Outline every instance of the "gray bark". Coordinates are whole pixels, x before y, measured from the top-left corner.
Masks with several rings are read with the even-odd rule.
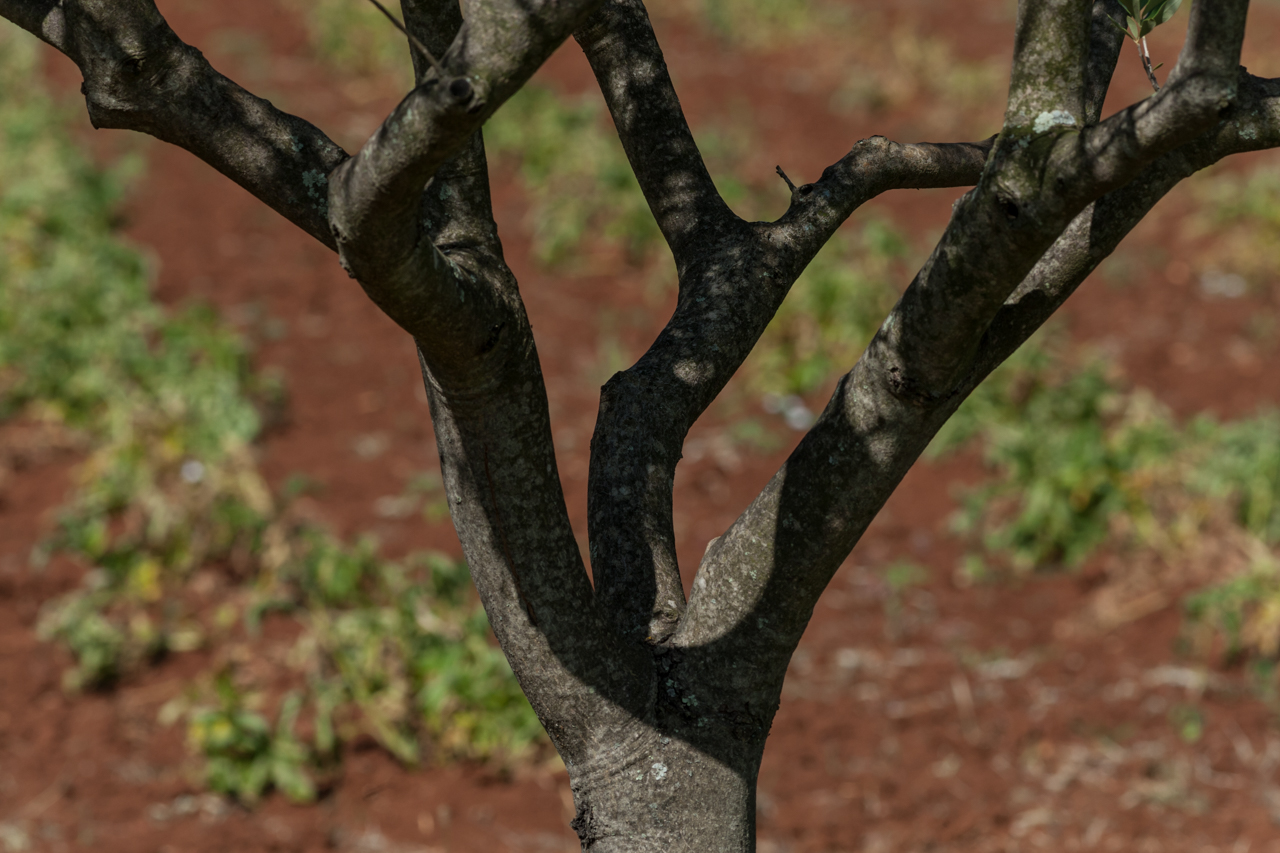
[[[171,31],[150,0],[0,0],[0,14],[72,57],[84,74],[86,103],[95,126],[135,129],[184,146],[330,247],[370,297],[417,342],[453,519],[485,608],[516,675],[569,769],[584,851],[749,851],[755,848],[755,784],[788,662],[827,582],[936,431],[972,389],[1036,330],[1167,191],[1185,177],[1230,154],[1280,145],[1280,82],[1252,77],[1238,67],[1246,0],[1195,0],[1185,47],[1163,91],[1104,120],[1100,113],[1122,39],[1106,19],[1121,14],[1114,0],[1020,2],[1005,126],[987,142],[903,145],[877,137],[859,142],[815,181],[793,189],[789,210],[775,222],[743,222],[720,199],[691,135],[641,0],[403,1],[407,27],[441,61],[439,70],[415,54],[417,84],[360,152],[349,158],[318,129],[237,87]],[[578,553],[556,471],[544,386],[532,333],[493,222],[480,126],[571,33],[590,61],[632,167],[675,261],[680,290],[674,314],[640,361],[605,384],[591,450],[589,529],[594,586]],[[681,585],[671,520],[672,482],[687,432],[743,362],[804,267],[854,209],[890,188],[969,186],[936,248],[797,449],[736,522],[706,550],[687,603]]]

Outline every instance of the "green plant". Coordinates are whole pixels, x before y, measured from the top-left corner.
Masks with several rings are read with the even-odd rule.
[[[312,597],[299,602],[317,652],[308,667],[342,701],[352,703],[359,711],[365,729],[403,762],[419,761],[418,727],[430,735],[438,757],[485,759],[506,763],[523,758],[544,741],[542,731],[500,650],[492,644],[486,615],[469,597],[470,580],[464,565],[440,555],[422,555],[406,565],[375,559],[369,551],[358,561],[334,552],[335,546],[316,539],[305,563],[359,568],[340,587],[350,592],[342,602],[331,597],[327,608]],[[303,596],[329,595],[315,586],[304,586]]]
[[[1212,500],[1232,507],[1236,522],[1268,545],[1280,544],[1280,411],[1264,410],[1253,417],[1223,424],[1207,417],[1198,418],[1189,428],[1189,437],[1197,446],[1187,479],[1187,488]]]
[[[1280,654],[1280,565],[1272,554],[1263,554],[1241,575],[1197,592],[1186,599],[1184,605],[1193,644],[1202,655],[1212,651],[1215,638],[1222,638],[1221,656],[1229,661],[1249,651],[1273,660]]]
[[[1229,659],[1248,653],[1274,660],[1280,652],[1280,565],[1270,549],[1280,543],[1280,413],[1271,410],[1227,424],[1202,416],[1179,428],[1145,392],[1121,390],[1098,361],[1065,378],[1052,372],[1044,343],[1021,351],[976,390],[939,435],[930,451],[937,455],[978,436],[998,480],[967,492],[956,526],[973,537],[979,549],[963,558],[959,577],[980,581],[1003,562],[1023,571],[1057,564],[1078,565],[1105,541],[1114,550],[1145,547],[1173,557],[1217,522],[1237,525],[1250,549],[1251,563],[1244,571],[1209,586],[1184,599],[1188,636],[1203,655],[1221,638],[1222,654]]]
[[[1204,717],[1200,709],[1193,705],[1179,702],[1170,709],[1168,716],[1170,723],[1183,741],[1189,744],[1195,744],[1203,737],[1205,725]]]
[[[312,754],[293,733],[303,697],[296,693],[287,694],[281,705],[274,730],[263,716],[246,708],[244,695],[235,685],[229,672],[223,671],[215,680],[218,705],[194,709],[190,715],[187,733],[189,747],[204,758],[204,779],[210,789],[233,797],[248,804],[256,803],[268,788],[274,787],[296,802],[309,802],[315,798],[316,787],[307,769]]]
[[[137,657],[137,649],[129,644],[127,633],[105,616],[101,609],[109,602],[100,594],[82,594],[70,596],[52,607],[46,607],[38,626],[38,635],[45,640],[59,640],[65,643],[76,659],[75,665],[64,675],[63,682],[68,688],[76,689],[109,685],[115,682],[131,658]]]
[[[854,239],[834,239],[824,247],[794,285],[791,293],[770,323],[745,366],[754,389],[761,393],[804,395],[815,391],[834,377],[837,369],[854,363],[898,297],[890,282],[903,265],[908,252],[905,241],[892,227],[875,219],[865,224]]]
[[[488,621],[482,608],[477,606],[459,622],[461,637],[424,632],[416,636],[409,671],[416,687],[415,702],[427,728],[446,755],[469,758],[487,758],[498,756],[508,761],[523,758],[545,742],[545,735],[537,718],[513,677],[505,656],[490,640]]]
[[[988,553],[1000,555],[1021,571],[1058,564],[1077,566],[1107,538],[1117,517],[1122,515],[1140,528],[1149,522],[1152,510],[1146,488],[1177,443],[1178,433],[1169,418],[1148,394],[1118,392],[1103,366],[1096,363],[1054,385],[1032,377],[1019,399],[978,398],[974,406],[986,410],[982,431],[986,462],[999,472],[999,480],[966,494],[956,529],[974,536]]]
[[[247,452],[260,424],[254,400],[266,387],[250,373],[245,347],[204,308],[169,316],[149,299],[147,262],[113,233],[115,205],[136,162],[108,171],[99,170],[59,132],[64,117],[39,87],[7,87],[0,98],[0,304],[0,417],[26,416],[78,434],[90,453],[79,473],[79,490],[61,515],[58,532],[43,548],[70,551],[95,567],[83,589],[49,605],[40,626],[44,636],[66,641],[79,661],[67,681],[78,686],[106,685],[139,661],[199,641],[175,609],[156,607],[174,580],[198,564],[252,550],[268,499]],[[24,46],[10,51],[7,44],[0,54],[0,73],[9,80],[34,73],[34,57]]]
[[[1124,25],[1112,21],[1138,48],[1145,71],[1154,90],[1160,89],[1153,72],[1161,66],[1152,67],[1145,37],[1158,26],[1170,20],[1181,4],[1181,0],[1117,0],[1125,12]]]

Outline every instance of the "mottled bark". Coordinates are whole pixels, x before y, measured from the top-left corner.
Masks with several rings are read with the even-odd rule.
[[[1186,44],[1163,91],[1104,120],[1100,113],[1123,38],[1106,19],[1120,15],[1115,0],[1020,2],[1006,119],[999,135],[984,142],[903,145],[876,137],[859,142],[815,181],[794,188],[787,213],[772,223],[742,221],[719,198],[689,130],[642,0],[402,0],[406,26],[439,60],[439,68],[415,53],[416,85],[357,155],[349,158],[318,129],[239,88],[172,33],[151,0],[0,0],[0,14],[72,57],[84,73],[86,103],[95,126],[136,129],[182,146],[211,164],[331,248],[369,296],[417,342],[454,523],[497,638],[569,770],[584,851],[753,851],[756,775],[789,660],[825,585],[933,435],[972,389],[1048,318],[1162,196],[1180,180],[1229,154],[1280,145],[1280,83],[1251,77],[1238,66],[1247,2],[1195,0]],[[594,587],[580,558],[558,479],[541,370],[527,317],[493,222],[481,125],[572,32],[588,57],[646,199],[673,255],[681,289],[673,315],[640,361],[605,384],[591,452],[589,531]],[[738,520],[707,549],[686,603],[672,531],[672,483],[687,433],[747,356],[805,266],[854,209],[890,188],[968,186],[942,239],[796,451]]]

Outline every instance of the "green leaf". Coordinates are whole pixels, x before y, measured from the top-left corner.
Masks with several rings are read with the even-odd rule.
[[[1164,24],[1171,19],[1181,5],[1182,0],[1166,0],[1156,9],[1152,10],[1151,17],[1154,21],[1156,25]]]
[[[1141,10],[1137,0],[1117,0],[1122,9],[1131,17],[1137,18],[1141,16]]]
[[[315,785],[307,773],[296,763],[277,760],[272,763],[271,774],[271,782],[292,801],[301,803],[310,802],[315,799],[316,794]]]

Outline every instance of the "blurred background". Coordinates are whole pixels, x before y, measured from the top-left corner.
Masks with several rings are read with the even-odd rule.
[[[0,851],[576,851],[568,779],[494,645],[451,529],[413,345],[347,280],[331,253],[190,155],[147,138],[89,128],[72,63],[0,23]],[[1160,204],[1049,325],[976,393],[939,436],[837,575],[794,659],[760,778],[759,829],[763,853],[946,850],[1280,851],[1280,412],[1280,373],[1269,369],[1280,339],[1280,158],[1270,154],[1237,158],[1192,177]],[[746,219],[775,219],[788,205],[777,164],[798,184],[814,180],[859,139],[982,140],[1000,127],[1016,7],[1008,0],[947,4],[915,0],[663,0],[650,9],[691,124],[723,196]],[[579,49],[570,42],[485,126],[497,221],[541,348],[562,481],[585,554],[587,451],[601,383],[640,355],[674,307],[675,274]],[[686,573],[780,465],[941,234],[958,191],[894,191],[858,210],[807,270],[751,358],[691,434],[676,482],[676,538]],[[172,27],[232,78],[356,150],[411,85],[406,49],[388,22],[359,0],[159,0]],[[1279,75],[1280,4],[1255,2],[1244,62],[1255,75]],[[1151,93],[1136,50],[1124,45],[1108,112]],[[1185,27],[1185,10],[1149,38],[1154,61],[1173,66]]]

